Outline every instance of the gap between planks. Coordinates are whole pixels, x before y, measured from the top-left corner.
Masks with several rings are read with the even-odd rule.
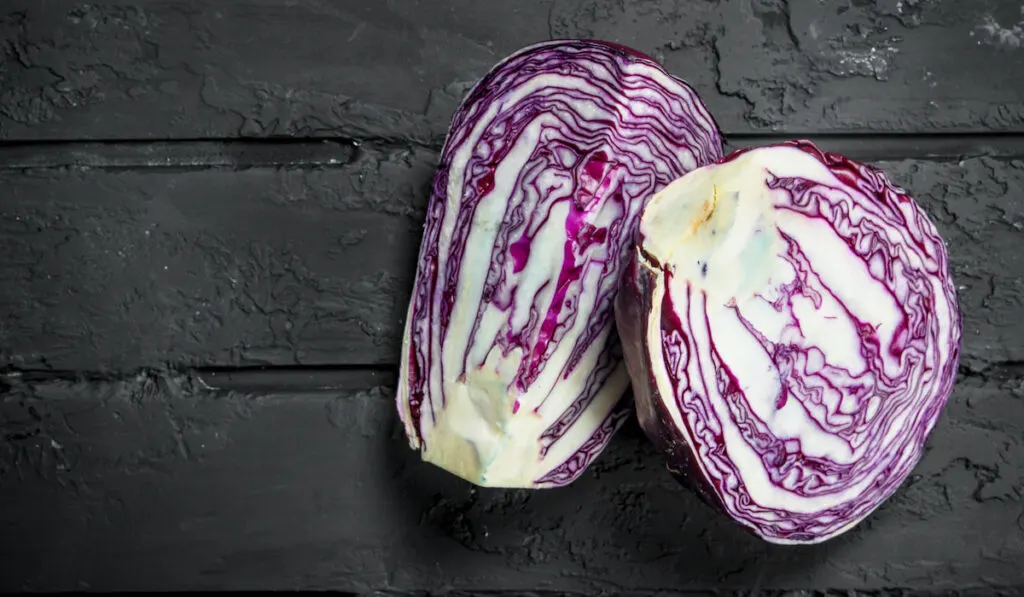
[[[132,372],[118,372],[102,373],[78,371],[25,370],[11,369],[0,371],[0,396],[11,385],[57,383],[111,383],[145,379],[160,380],[168,379],[189,380],[208,391],[262,394],[291,392],[300,393],[367,390],[376,387],[395,388],[398,376],[398,365],[303,365],[299,366],[243,366],[239,367],[221,366],[174,368],[147,368]],[[979,371],[961,364],[958,373],[957,384],[967,379],[973,379],[982,383],[1006,384],[1024,381],[1024,362],[1016,361],[995,362]]]
[[[265,139],[185,139],[170,141],[137,140],[133,141],[31,142],[0,142],[0,170],[17,170],[75,167],[114,169],[176,168],[327,167],[347,164],[356,159],[360,151],[396,152],[414,150],[439,152],[440,147],[385,139],[332,138],[325,139],[269,138]],[[729,135],[726,141],[727,152],[745,146],[760,146],[798,138],[810,139],[824,149],[864,161],[909,159],[946,160],[982,156],[1005,158],[1024,157],[1024,133],[867,134],[772,134]]]
[[[232,392],[261,394],[294,392],[298,393],[364,390],[380,386],[395,387],[398,375],[397,365],[372,366],[364,365],[326,365],[322,366],[296,366],[234,367],[222,366],[171,368],[147,368],[129,372],[99,372],[8,369],[0,372],[0,395],[4,394],[8,387],[29,384],[68,383],[112,383],[149,380],[189,380],[203,389],[214,392]]]

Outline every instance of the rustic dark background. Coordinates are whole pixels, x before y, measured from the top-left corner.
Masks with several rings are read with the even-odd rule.
[[[527,591],[649,595],[723,591],[961,591],[979,596],[1024,585],[1024,10],[1019,1],[983,0],[436,0],[243,0],[143,2],[4,0],[0,4],[0,368],[0,589],[328,588],[362,594],[497,594]],[[699,89],[735,147],[806,135],[829,149],[879,164],[915,194],[948,240],[966,326],[959,385],[916,473],[892,500],[856,530],[822,546],[780,549],[760,542],[717,517],[672,482],[634,425],[626,428],[588,474],[570,488],[537,492],[478,490],[419,461],[403,440],[392,405],[397,353],[430,176],[452,112],[466,88],[500,58],[524,44],[552,37],[599,37],[642,48]]]

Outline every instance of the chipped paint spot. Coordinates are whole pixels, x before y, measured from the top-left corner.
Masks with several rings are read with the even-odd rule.
[[[871,76],[879,80],[886,80],[891,66],[891,62],[898,50],[894,47],[882,46],[884,47],[873,47],[868,50],[836,50],[836,56],[838,60],[837,65],[832,69],[835,74],[843,76],[856,75]]]
[[[925,70],[922,80],[927,84],[929,88],[934,88],[938,85],[938,81],[936,80],[933,72],[929,70]]]
[[[990,14],[985,15],[981,24],[975,28],[982,33],[982,38],[977,44],[984,43],[1010,49],[1017,49],[1024,45],[1024,6],[1020,8],[1021,14],[1021,20],[1017,23],[1009,27],[1004,27]]]
[[[904,27],[909,28],[917,27],[922,24],[925,15],[929,10],[938,8],[939,3],[934,0],[898,0],[894,2],[891,0],[875,0],[874,4],[875,10],[878,14],[895,17]]]

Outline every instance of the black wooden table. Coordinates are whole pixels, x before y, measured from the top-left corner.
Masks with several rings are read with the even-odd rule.
[[[108,1],[4,0],[0,7],[0,362],[0,589],[328,588],[363,594],[562,592],[646,595],[733,590],[962,590],[980,595],[1024,585],[1024,14],[1019,3],[999,0],[600,0]],[[959,384],[915,474],[894,498],[855,531],[820,546],[798,548],[769,547],[712,514],[672,481],[634,424],[621,433],[591,471],[569,488],[534,492],[478,490],[420,461],[403,440],[393,405],[397,355],[430,179],[451,114],[466,89],[497,60],[524,44],[552,37],[599,37],[644,49],[698,89],[735,147],[800,136],[883,167],[918,198],[947,238],[966,325]]]

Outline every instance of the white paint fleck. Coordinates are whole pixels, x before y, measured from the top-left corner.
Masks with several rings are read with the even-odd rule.
[[[355,28],[351,34],[346,41],[346,43],[350,43],[354,41],[364,29],[366,24],[365,22],[360,22]]]
[[[1010,49],[1016,49],[1021,48],[1024,43],[1024,5],[1020,10],[1022,19],[1010,27],[1005,27],[998,23],[992,15],[988,14],[984,16],[981,24],[975,28],[982,33],[983,41],[988,44]],[[983,42],[979,41],[979,45]]]

